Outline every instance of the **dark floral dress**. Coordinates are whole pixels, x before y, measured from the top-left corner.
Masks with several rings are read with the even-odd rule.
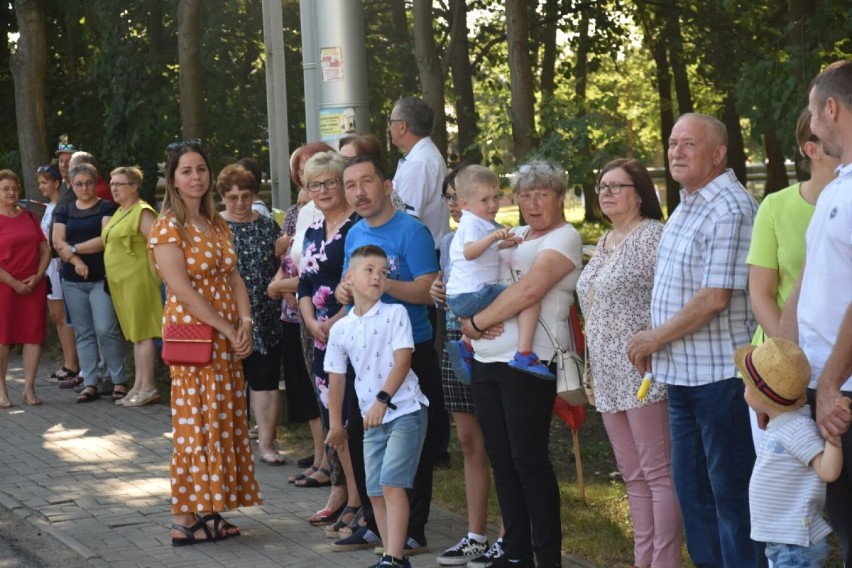
[[[345,241],[348,231],[360,217],[354,212],[343,224],[334,236],[327,240],[324,220],[320,220],[309,227],[305,234],[300,270],[300,277],[298,289],[298,298],[311,297],[316,313],[316,319],[321,322],[333,317],[341,308],[334,295],[334,290],[341,280],[345,254]],[[314,357],[311,372],[319,400],[325,409],[328,404],[328,376],[323,369],[326,344],[314,338]]]
[[[259,215],[256,220],[249,222],[241,222],[227,221],[232,233],[238,260],[238,269],[246,286],[251,306],[251,313],[254,320],[253,338],[254,350],[262,354],[267,354],[281,342],[282,336],[279,303],[268,297],[266,291],[268,285],[274,276],[278,266],[278,260],[275,256],[274,245],[279,233],[278,225],[273,219]]]

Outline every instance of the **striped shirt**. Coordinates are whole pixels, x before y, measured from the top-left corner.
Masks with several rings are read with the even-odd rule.
[[[832,530],[821,514],[825,504],[826,485],[810,466],[811,461],[825,449],[825,442],[821,437],[806,405],[794,411],[786,412],[770,420],[758,451],[749,489],[749,501],[751,517],[751,538],[756,541],[798,545],[806,547],[825,538]]]
[[[732,290],[731,300],[726,308],[700,329],[668,344],[652,356],[652,366],[656,379],[667,384],[682,386],[699,386],[737,376],[732,354],[738,347],[749,343],[756,327],[748,294],[748,267],[746,263],[757,205],[754,199],[738,181],[731,170],[727,170],[704,187],[692,193],[681,190],[681,203],[671,215],[663,231],[658,250],[652,299],[652,327],[658,327],[677,314],[701,288],[718,288]]]

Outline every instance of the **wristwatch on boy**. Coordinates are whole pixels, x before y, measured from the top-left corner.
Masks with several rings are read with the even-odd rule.
[[[69,249],[72,255],[77,255],[77,252],[78,250],[76,245],[71,245]]]
[[[384,391],[380,391],[376,396],[377,401],[381,403],[386,405],[391,410],[396,410],[398,407],[391,402],[391,397],[388,393]]]

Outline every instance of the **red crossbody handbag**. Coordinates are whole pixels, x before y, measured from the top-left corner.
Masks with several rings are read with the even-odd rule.
[[[165,363],[169,365],[205,366],[210,365],[212,358],[213,336],[213,327],[206,324],[170,324],[163,327],[163,339],[162,357]]]

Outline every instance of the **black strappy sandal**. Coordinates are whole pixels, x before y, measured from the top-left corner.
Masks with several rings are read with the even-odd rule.
[[[206,515],[195,513],[194,515],[197,521],[208,527],[207,523],[211,521],[213,522],[212,533],[218,537],[213,540],[221,540],[230,537],[236,537],[241,535],[240,528],[227,521],[218,513],[213,513]]]
[[[177,524],[172,524],[172,529],[183,533],[186,538],[176,538],[172,537],[172,547],[188,546],[205,543],[214,542],[222,538],[216,539],[205,522],[197,522],[194,526],[188,527]],[[194,533],[199,530],[203,530],[206,536],[204,539],[196,538]]]

